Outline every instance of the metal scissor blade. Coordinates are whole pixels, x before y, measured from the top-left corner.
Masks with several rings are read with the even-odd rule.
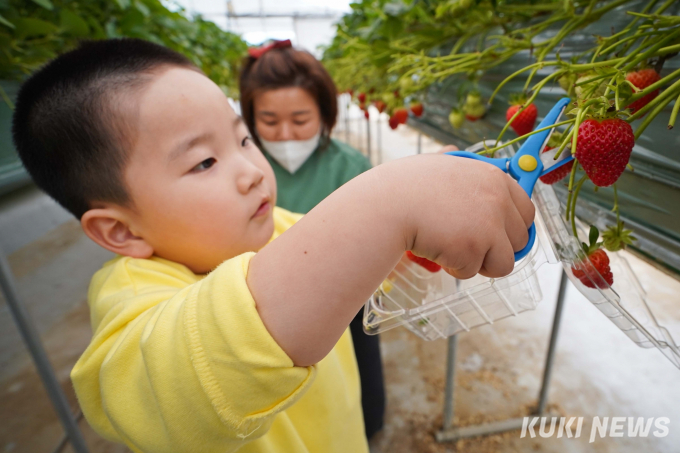
[[[548,173],[564,165],[573,160],[573,156],[569,150],[565,148],[560,155],[556,161],[554,158],[559,148],[555,148],[548,151],[541,153],[539,156],[544,168],[541,174],[543,176]]]

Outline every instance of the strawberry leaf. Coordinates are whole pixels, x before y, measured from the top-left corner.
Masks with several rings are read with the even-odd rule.
[[[590,248],[592,249],[596,244],[599,237],[599,231],[596,226],[592,225],[590,228],[589,235]]]

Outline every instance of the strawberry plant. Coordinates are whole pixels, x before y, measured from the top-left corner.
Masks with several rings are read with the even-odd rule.
[[[344,85],[368,90],[369,85],[380,87],[378,95],[392,112],[423,98],[429,87],[452,83],[459,83],[458,102],[451,102],[448,120],[454,130],[462,127],[465,121],[477,121],[485,115],[498,92],[510,83],[523,78],[520,100],[506,111],[506,123],[496,138],[498,146],[481,151],[491,155],[503,145],[523,142],[531,133],[539,113],[534,102],[540,92],[561,87],[572,100],[549,143],[559,157],[564,152],[574,154],[574,161],[541,178],[545,184],[563,184],[567,186],[565,215],[576,237],[576,204],[585,182],[613,189],[616,223],[605,229],[599,248],[591,252],[591,262],[605,263],[606,251],[616,251],[632,243],[634,238],[620,219],[616,182],[627,169],[632,170],[629,160],[635,143],[653,121],[665,121],[669,130],[673,130],[680,106],[680,69],[665,69],[665,63],[680,54],[680,18],[677,0],[650,0],[645,5],[635,0],[413,0],[363,0],[352,5],[353,11],[339,22],[335,39],[324,55],[324,60],[333,76]],[[496,84],[495,90],[485,103],[477,91],[477,82],[489,71],[520,55],[529,59],[527,65]],[[580,50],[563,59],[559,54],[570,37],[594,23],[607,23],[611,14],[619,14],[623,9],[629,18],[607,35],[581,34]],[[510,127],[519,137],[509,140],[503,138]],[[402,118],[393,116],[389,125],[396,127]],[[670,114],[662,114],[668,106]]]

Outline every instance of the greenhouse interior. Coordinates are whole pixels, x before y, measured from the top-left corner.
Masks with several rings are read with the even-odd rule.
[[[2,0],[0,4],[0,415],[0,451],[8,453],[238,452],[249,453],[525,453],[678,453],[680,442],[680,124],[680,0],[656,0],[256,0]]]

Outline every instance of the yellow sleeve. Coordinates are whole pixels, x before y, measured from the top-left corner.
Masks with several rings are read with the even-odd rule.
[[[72,379],[83,411],[90,424],[104,437],[127,444],[133,451],[154,452],[231,452],[265,433],[269,428],[275,415],[295,402],[312,383],[316,367],[297,368],[270,335],[261,321],[246,283],[247,268],[253,253],[228,260],[202,280],[189,284],[183,280],[186,276],[163,263],[123,258],[91,289],[92,318],[95,331],[92,342],[72,371]]]

